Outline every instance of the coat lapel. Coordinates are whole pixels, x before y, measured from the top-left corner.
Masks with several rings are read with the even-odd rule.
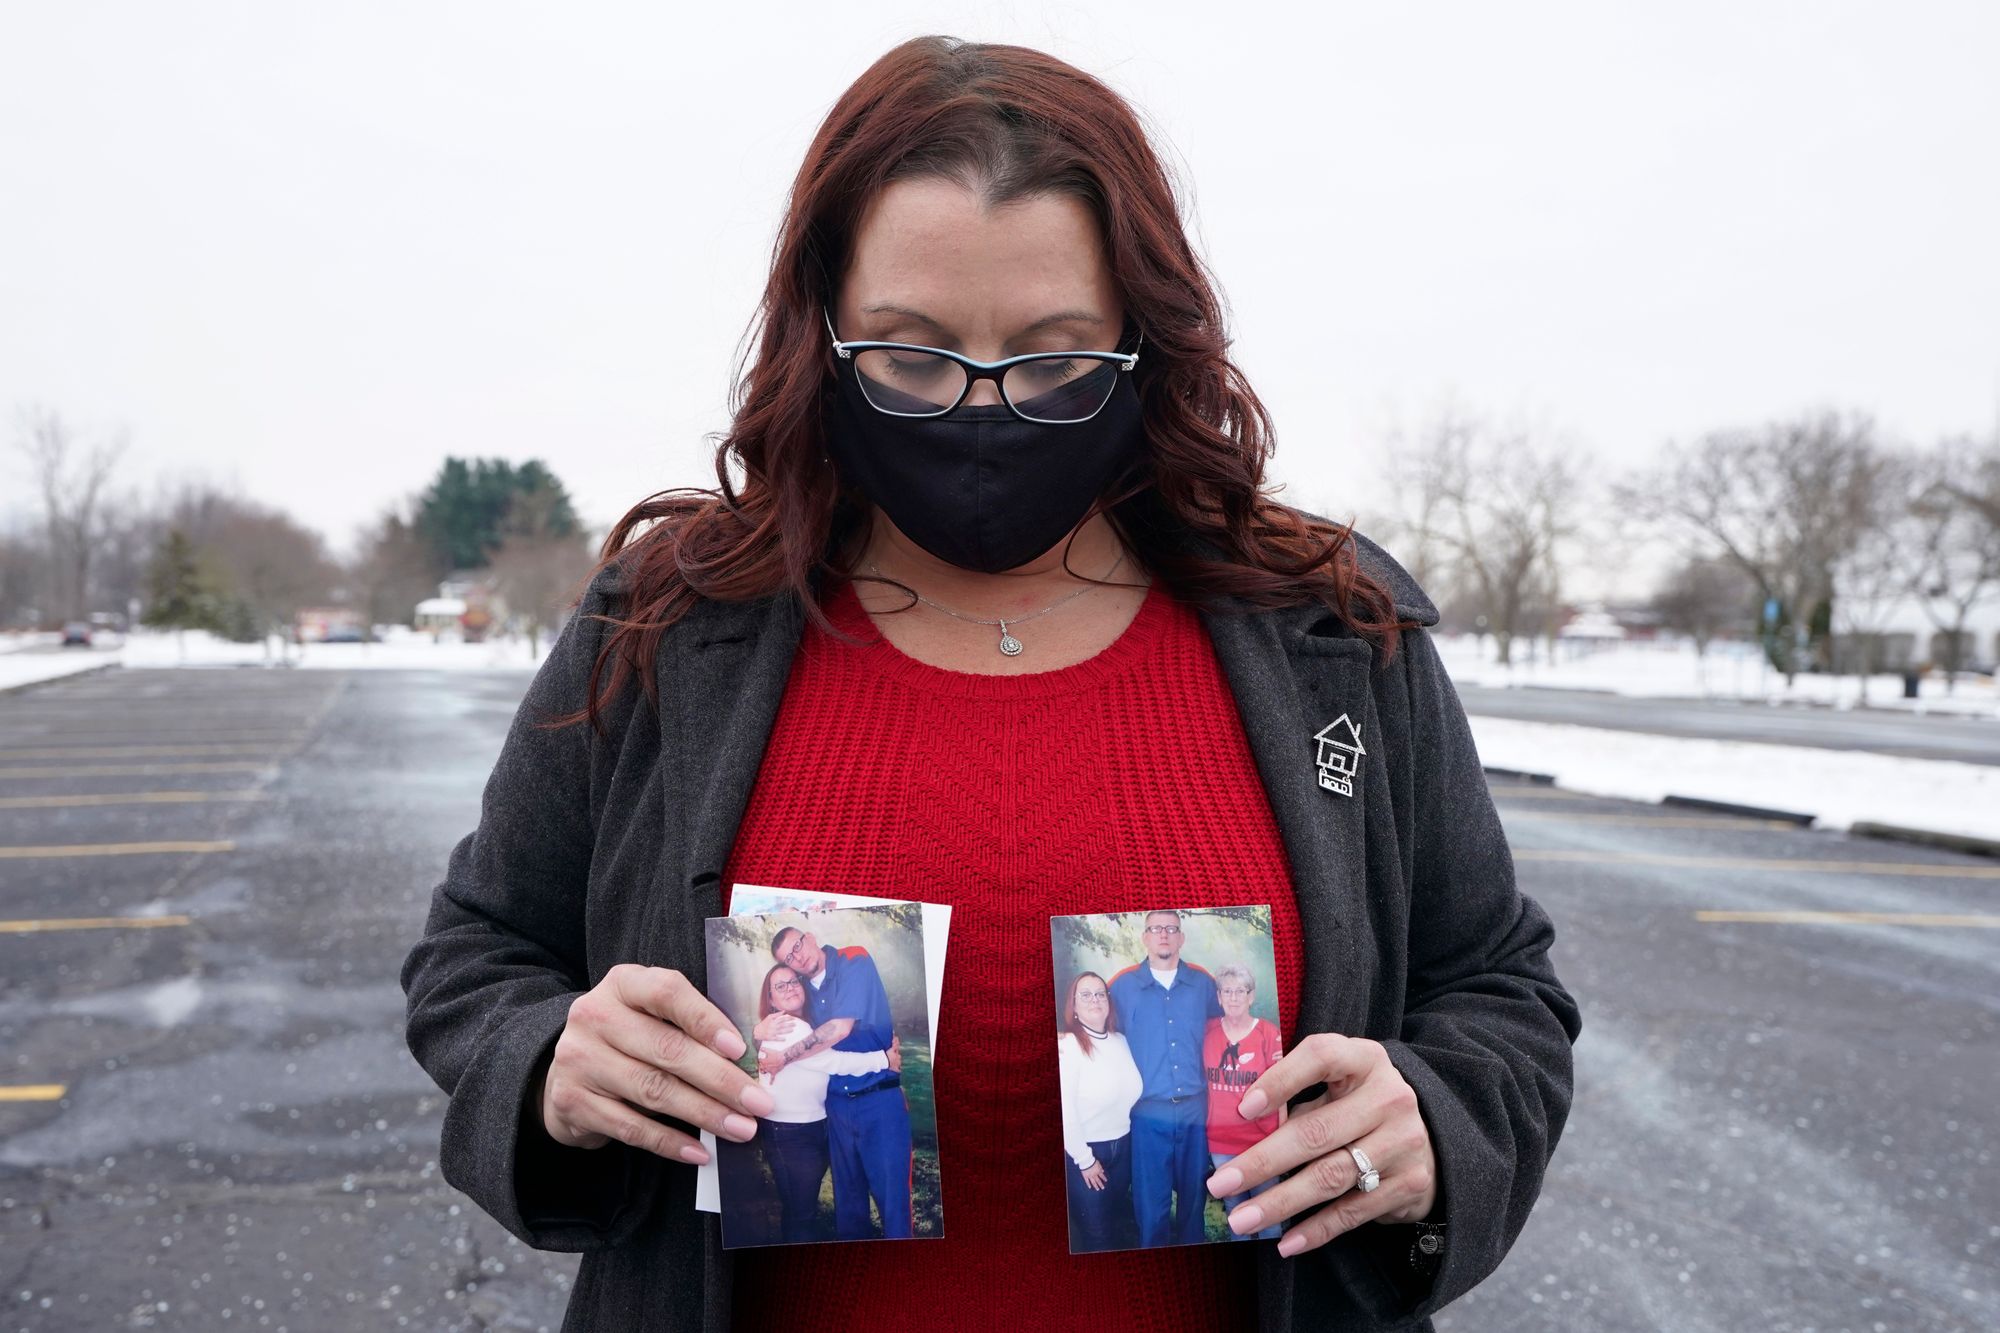
[[[1378,759],[1364,754],[1350,761],[1351,774],[1335,770],[1350,791],[1322,784],[1318,733],[1344,716],[1366,749],[1377,729],[1369,674],[1374,650],[1364,639],[1313,634],[1309,627],[1326,612],[1310,607],[1286,612],[1203,611],[1202,618],[1229,683],[1290,863],[1306,961],[1300,1011],[1294,1018],[1294,1034],[1329,1031],[1359,1034],[1366,1021],[1372,969],[1360,933],[1366,918],[1368,811],[1389,798]]]
[[[706,985],[702,920],[722,914],[721,878],[754,785],[804,626],[803,607],[788,593],[744,603],[699,602],[689,624],[663,636],[660,668],[663,827],[678,834],[678,857],[671,846],[663,853],[654,958]]]

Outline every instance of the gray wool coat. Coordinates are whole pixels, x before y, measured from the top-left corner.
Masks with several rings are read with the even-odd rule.
[[[561,1147],[541,1132],[526,1094],[564,1026],[570,1003],[620,961],[669,967],[705,984],[704,918],[722,914],[721,878],[806,621],[790,593],[747,603],[702,602],[662,638],[658,713],[633,689],[607,713],[608,739],[583,726],[543,731],[534,722],[581,706],[605,626],[587,617],[617,603],[621,573],[615,565],[595,578],[531,684],[484,790],[480,822],[453,849],[424,931],[402,966],[409,1049],[449,1096],[439,1156],[444,1178],[531,1247],[584,1253],[563,1330],[723,1330],[730,1325],[731,1264],[715,1216],[693,1208],[695,1170],[616,1143],[591,1151]],[[1259,1245],[1259,1321],[1263,1330],[1429,1328],[1429,1315],[1491,1274],[1527,1220],[1569,1108],[1578,1010],[1550,967],[1551,920],[1515,887],[1513,862],[1459,701],[1426,629],[1406,632],[1392,662],[1316,605],[1269,612],[1235,605],[1201,614],[1237,704],[1289,858],[1307,958],[1296,1033],[1330,1032],[1379,1039],[1416,1094],[1436,1152],[1446,1242],[1441,1268],[1426,1282],[1407,1266],[1412,1228],[1372,1223],[1292,1260]],[[1358,724],[1367,748],[1350,798],[1319,786],[1314,734],[1344,713]],[[1391,589],[1399,614],[1428,626],[1438,619],[1430,599],[1392,558],[1363,537],[1362,564]]]

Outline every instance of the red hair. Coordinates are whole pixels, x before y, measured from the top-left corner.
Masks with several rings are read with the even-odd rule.
[[[1359,567],[1351,527],[1295,511],[1265,493],[1265,466],[1274,446],[1269,414],[1229,356],[1221,299],[1181,226],[1175,187],[1130,106],[1102,81],[1050,55],[1024,47],[922,35],[889,49],[842,94],[819,127],[794,180],[757,318],[743,338],[758,345],[746,372],[740,346],[729,428],[716,444],[716,488],[663,490],[634,505],[609,531],[596,569],[621,563],[625,616],[604,616],[613,628],[592,669],[587,707],[554,723],[592,722],[635,672],[656,709],[655,663],[661,635],[701,600],[748,601],[790,590],[813,623],[833,633],[816,593],[823,577],[851,577],[869,510],[860,494],[842,488],[823,459],[822,405],[833,384],[833,360],[821,314],[848,265],[860,217],[885,185],[909,178],[945,178],[976,192],[988,207],[1045,194],[1074,196],[1090,207],[1127,316],[1144,332],[1146,351],[1133,373],[1144,414],[1148,456],[1131,484],[1097,503],[1137,560],[1179,593],[1204,602],[1232,596],[1265,608],[1317,601],[1392,657],[1399,631],[1417,624],[1397,617],[1388,590]]]
[[[1076,975],[1068,989],[1063,1015],[1063,1030],[1074,1036],[1084,1056],[1091,1056],[1093,1051],[1092,1040],[1076,1015],[1075,1001],[1077,989],[1085,978],[1095,978],[1108,990],[1109,984],[1103,977],[1093,972],[1086,972]],[[1115,1006],[1109,1006],[1107,1010],[1104,1030],[1107,1034],[1118,1030]]]

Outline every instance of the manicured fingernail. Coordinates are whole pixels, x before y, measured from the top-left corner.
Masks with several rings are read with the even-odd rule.
[[[725,1116],[722,1126],[723,1132],[731,1138],[746,1141],[755,1136],[757,1127],[755,1121],[733,1113]]]
[[[1253,1090],[1243,1097],[1239,1103],[1239,1114],[1246,1119],[1253,1119],[1264,1113],[1268,1102],[1267,1095],[1261,1090]]]
[[[1238,1235],[1259,1229],[1263,1222],[1261,1209],[1253,1204],[1246,1204],[1229,1216],[1229,1225]]]
[[[766,1116],[775,1109],[775,1098],[759,1084],[752,1083],[746,1086],[741,1095],[740,1100],[745,1110],[756,1116]]]
[[[680,1157],[685,1161],[699,1165],[707,1163],[710,1159],[708,1154],[699,1144],[690,1144],[682,1147],[679,1152]]]
[[[1212,1196],[1219,1198],[1229,1194],[1238,1192],[1242,1183],[1242,1176],[1239,1170],[1231,1166],[1217,1172],[1208,1180],[1208,1188]]]
[[[733,1027],[725,1027],[718,1030],[714,1038],[713,1043],[716,1049],[732,1060],[740,1058],[745,1054],[747,1047],[740,1033]]]
[[[1305,1240],[1296,1234],[1282,1238],[1278,1245],[1278,1253],[1284,1257],[1290,1257],[1297,1254],[1306,1248]]]

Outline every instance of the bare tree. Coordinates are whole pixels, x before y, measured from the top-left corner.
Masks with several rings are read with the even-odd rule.
[[[372,642],[375,624],[409,624],[419,601],[434,594],[445,571],[439,567],[430,544],[401,504],[386,509],[361,532],[355,557],[345,571],[368,623],[366,633]]]
[[[1532,618],[1547,628],[1560,593],[1558,552],[1577,531],[1582,476],[1567,447],[1536,439],[1536,433],[1523,426],[1500,427],[1455,406],[1436,413],[1413,440],[1393,442],[1394,469],[1405,481],[1403,523],[1424,550],[1433,550],[1479,607],[1495,639],[1499,663],[1511,664],[1514,638],[1533,629]]]
[[[1731,628],[1748,628],[1754,624],[1757,589],[1737,563],[1713,556],[1688,558],[1669,575],[1651,601],[1664,626],[1693,640],[1699,662],[1716,636]]]
[[[227,580],[230,594],[237,603],[246,628],[266,640],[274,631],[297,643],[297,614],[302,607],[326,600],[341,576],[338,568],[327,555],[323,539],[282,512],[253,501],[237,500],[219,521],[213,536],[205,543],[208,555]]]
[[[511,613],[520,616],[526,624],[531,652],[538,654],[541,630],[555,621],[562,607],[594,564],[590,546],[584,534],[573,531],[565,533],[556,506],[561,494],[552,490],[528,490],[516,495],[502,524],[503,540],[488,564],[496,587]]]
[[[1764,622],[1767,654],[1789,683],[1806,664],[1809,650],[1828,666],[1835,562],[1881,518],[1876,499],[1883,462],[1870,419],[1823,410],[1756,429],[1715,431],[1687,450],[1670,447],[1663,466],[1617,488],[1619,507],[1680,529],[1697,553],[1720,552],[1745,572],[1777,614]]]
[[[67,618],[80,619],[90,611],[92,558],[102,534],[104,492],[128,443],[123,434],[85,445],[53,409],[34,404],[20,410],[20,444],[41,497],[54,583],[50,608]]]
[[[1884,660],[1884,636],[1899,607],[1906,604],[1911,588],[1911,549],[1915,546],[1913,493],[1919,477],[1917,460],[1885,454],[1877,458],[1866,521],[1856,525],[1848,544],[1835,555],[1832,568],[1834,592],[1831,607],[1834,670],[1852,670],[1858,678],[1860,702],[1867,704],[1869,677],[1888,665]]]
[[[1945,441],[1929,459],[1917,481],[1909,512],[1914,539],[1909,544],[1908,580],[1913,594],[1945,641],[1943,660],[1949,692],[1955,688],[1957,673],[1966,665],[1967,623],[1976,605],[2000,592],[2000,445],[1985,446],[1963,437]]]

